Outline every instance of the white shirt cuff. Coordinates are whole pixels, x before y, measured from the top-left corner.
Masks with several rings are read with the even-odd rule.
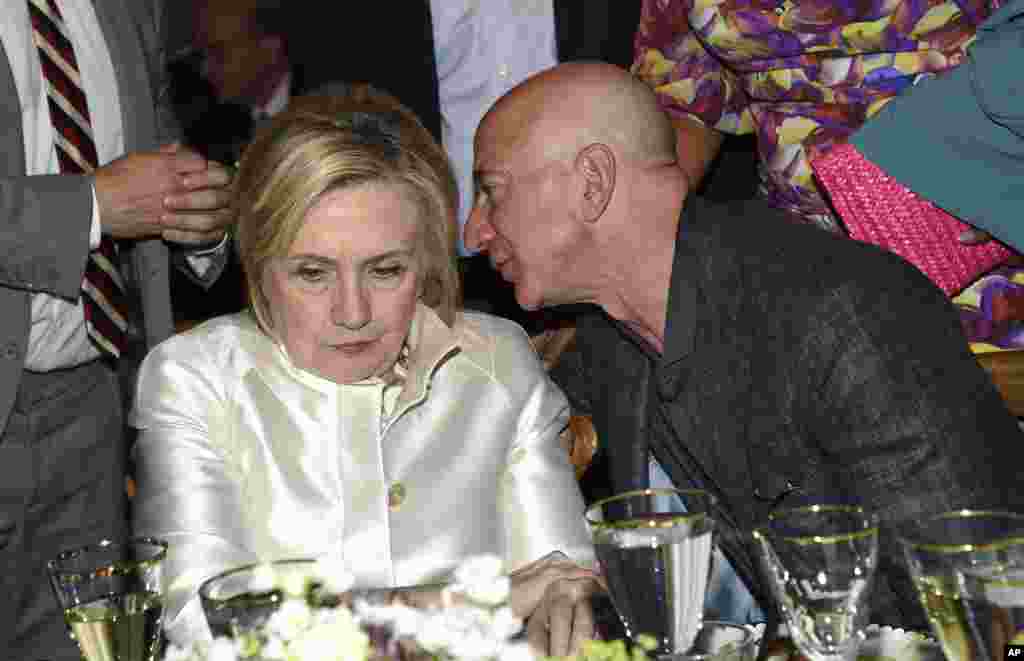
[[[92,193],[92,216],[89,240],[90,250],[96,250],[99,246],[101,241],[102,235],[98,202],[94,185],[91,189]]]
[[[226,231],[220,242],[216,245],[212,247],[199,249],[186,254],[186,260],[195,273],[200,277],[204,276],[216,257],[220,255],[227,249],[230,233]]]

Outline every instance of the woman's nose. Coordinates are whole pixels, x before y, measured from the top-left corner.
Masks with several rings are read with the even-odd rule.
[[[359,282],[338,282],[332,301],[331,315],[333,323],[351,330],[358,330],[367,324],[371,318],[371,305],[365,289]]]

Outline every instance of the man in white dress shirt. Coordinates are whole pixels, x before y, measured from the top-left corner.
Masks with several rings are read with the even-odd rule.
[[[0,459],[0,641],[4,660],[79,659],[46,578],[45,563],[60,550],[125,533],[124,465],[126,452],[118,372],[128,370],[132,358],[172,333],[168,280],[169,246],[206,249],[221,242],[231,218],[226,208],[230,173],[186,149],[167,142],[158,102],[159,8],[142,0],[1,0],[0,5],[0,43],[6,64],[0,71],[0,269]],[[103,235],[118,240],[120,271],[127,285],[128,342],[118,359],[104,355],[86,331],[82,287],[88,257]],[[70,174],[57,152],[53,104],[63,103],[44,67],[38,20],[44,20],[52,38],[71,47],[55,62],[84,95],[89,117],[76,121],[95,146],[96,164]],[[208,282],[220,273],[223,250],[214,249],[193,260],[194,276]]]

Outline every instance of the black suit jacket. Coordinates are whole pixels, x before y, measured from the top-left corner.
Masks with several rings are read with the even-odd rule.
[[[575,350],[565,353],[552,373],[578,411],[592,414],[612,491],[620,492],[647,485],[647,449],[653,452],[676,485],[705,487],[719,498],[717,517],[731,531],[749,532],[777,504],[788,506],[812,502],[857,503],[879,512],[884,523],[878,574],[872,600],[872,622],[925,629],[926,625],[894,538],[899,523],[966,506],[1018,509],[1021,501],[1016,453],[1024,438],[988,377],[970,353],[958,317],[947,298],[918,271],[893,254],[789,220],[759,200],[717,207],[692,199],[683,211],[668,300],[664,351],[660,356],[624,327],[596,309],[579,318]],[[767,579],[762,576],[749,535],[728,534],[719,543],[766,612],[773,610]]]

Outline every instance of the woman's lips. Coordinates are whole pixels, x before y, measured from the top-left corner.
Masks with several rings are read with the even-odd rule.
[[[369,341],[351,342],[334,345],[335,350],[346,355],[357,355],[370,349],[378,340],[367,340]]]

